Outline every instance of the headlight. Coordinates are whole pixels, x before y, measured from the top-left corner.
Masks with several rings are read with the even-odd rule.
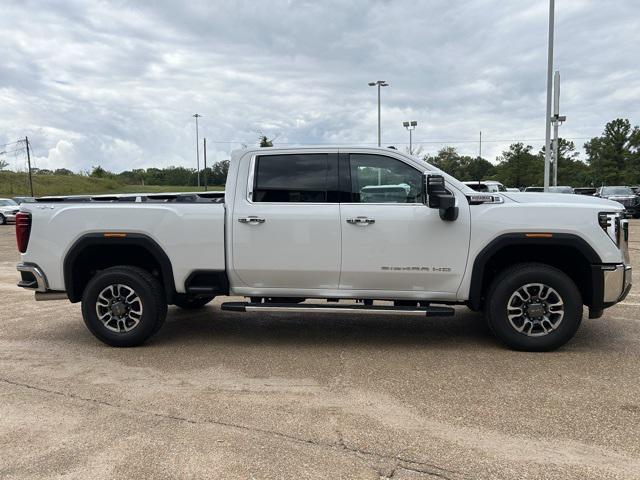
[[[598,215],[598,222],[600,226],[616,245],[619,246],[620,230],[620,222],[621,214],[617,212],[600,212]]]

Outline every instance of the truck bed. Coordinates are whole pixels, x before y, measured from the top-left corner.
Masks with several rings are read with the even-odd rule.
[[[48,274],[49,290],[65,290],[63,268],[64,260],[68,252],[81,237],[93,234],[125,233],[129,235],[141,234],[154,240],[164,251],[171,262],[176,291],[183,294],[186,277],[194,270],[225,270],[224,226],[225,218],[224,191],[193,194],[136,194],[101,196],[48,197],[39,198],[36,203],[23,204],[20,210],[30,212],[32,216],[32,227],[28,248],[23,257],[24,263],[33,258]]]

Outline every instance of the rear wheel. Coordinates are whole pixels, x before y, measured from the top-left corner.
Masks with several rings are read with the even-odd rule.
[[[581,323],[583,306],[580,293],[571,278],[556,268],[544,264],[529,263],[516,265],[500,273],[494,280],[487,295],[486,316],[488,325],[497,337],[510,348],[527,351],[549,351],[561,347],[574,336]]]
[[[179,307],[183,309],[189,310],[198,309],[203,307],[210,302],[216,297],[213,296],[197,297],[181,296],[174,299],[174,304]]]
[[[98,339],[111,346],[126,347],[141,345],[159,330],[166,316],[167,307],[162,286],[156,278],[144,269],[130,266],[121,266],[106,269],[96,274],[88,283],[82,297],[82,312],[85,323],[89,329]]]

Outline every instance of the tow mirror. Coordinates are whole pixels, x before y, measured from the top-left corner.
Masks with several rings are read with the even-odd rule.
[[[425,174],[423,179],[424,185],[424,190],[426,194],[425,204],[430,208],[439,208],[440,219],[447,221],[453,221],[457,219],[458,215],[458,209],[455,205],[455,196],[448,191],[445,186],[445,181],[443,175],[431,174]]]

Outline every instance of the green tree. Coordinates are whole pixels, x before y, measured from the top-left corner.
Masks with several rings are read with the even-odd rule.
[[[426,156],[424,159],[441,170],[457,178],[461,170],[462,163],[461,162],[461,158],[454,147],[444,147],[433,157]]]
[[[112,175],[112,174],[99,165],[93,167],[91,172],[90,175],[91,177],[100,178],[105,178]]]
[[[259,138],[259,146],[262,147],[273,147],[273,141],[268,139],[266,135],[261,135]]]
[[[455,176],[459,180],[463,181],[484,180],[490,178],[495,175],[495,167],[488,161],[479,157],[461,156],[459,160],[460,165],[458,171]]]
[[[576,150],[574,142],[562,138],[558,138],[558,185],[567,185],[576,187],[588,185],[592,182],[591,178],[589,166],[579,159],[579,154]],[[544,158],[545,150],[545,146],[544,145],[538,154]]]
[[[0,171],[4,170],[9,164],[6,160],[0,160]]]
[[[531,154],[532,146],[521,143],[510,144],[509,150],[503,152],[497,159],[499,163],[496,167],[496,178],[506,186],[520,188],[535,185],[542,185],[543,181],[544,160],[542,156]]]
[[[632,127],[628,119],[622,119],[618,118],[606,124],[603,134],[592,139],[584,145],[590,167],[594,185],[640,184],[640,130],[638,126]]]
[[[495,175],[495,167],[488,161],[479,157],[461,156],[454,147],[444,147],[433,157],[425,156],[425,160],[461,181],[474,180],[483,180],[491,177]]]

